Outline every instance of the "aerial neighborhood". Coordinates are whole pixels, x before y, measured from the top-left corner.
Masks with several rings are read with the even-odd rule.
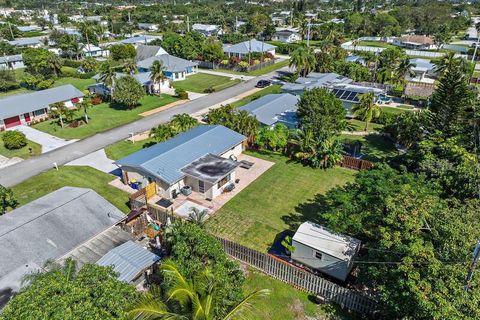
[[[180,319],[203,320],[238,319],[305,320],[320,319],[480,319],[480,191],[480,3],[476,1],[317,1],[307,0],[105,1],[101,2],[9,0],[0,4],[0,320],[75,319]]]

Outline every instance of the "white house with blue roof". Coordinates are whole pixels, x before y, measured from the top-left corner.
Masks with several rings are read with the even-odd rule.
[[[213,199],[222,193],[224,188],[232,184],[235,180],[235,171],[239,164],[236,159],[243,151],[243,145],[247,138],[239,133],[220,125],[201,125],[178,135],[173,138],[137,152],[115,162],[122,169],[122,179],[125,185],[135,181],[141,183],[142,188],[155,181],[157,187],[157,194],[168,199],[175,198],[184,186],[189,186],[193,192],[199,193],[207,199]]]
[[[265,42],[259,41],[255,39],[251,39],[243,42],[232,45],[224,45],[223,47],[224,53],[230,57],[235,57],[242,58],[247,57],[251,53],[270,53],[273,57],[275,54],[276,46],[274,46]]]

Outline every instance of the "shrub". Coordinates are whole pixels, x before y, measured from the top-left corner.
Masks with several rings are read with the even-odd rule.
[[[181,99],[186,99],[184,100],[188,99],[188,92],[187,92],[183,89],[175,89],[175,92],[176,96],[180,98]]]
[[[17,131],[8,131],[3,134],[2,138],[4,143],[5,148],[11,150],[15,149],[19,149],[27,145],[27,140],[25,134],[21,132]]]
[[[54,80],[52,79],[46,79],[39,82],[36,87],[38,90],[42,90],[47,89],[53,86],[54,82]]]
[[[211,85],[210,87],[204,90],[204,93],[211,93],[215,92],[215,87],[214,89]]]
[[[63,61],[63,65],[69,67],[75,68],[75,69],[81,66],[83,62],[81,60],[77,60],[65,59]]]
[[[91,101],[92,105],[97,105],[102,103],[103,101],[102,97],[101,95],[97,95],[93,97],[92,96]]]

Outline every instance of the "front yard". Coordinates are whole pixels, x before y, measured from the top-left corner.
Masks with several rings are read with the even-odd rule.
[[[1,133],[0,133],[0,155],[4,156],[8,158],[17,157],[25,159],[27,159],[30,157],[35,156],[41,154],[42,149],[41,145],[29,140],[26,141],[28,141],[27,145],[20,149],[12,150],[5,148],[2,138],[3,134]],[[30,152],[29,148],[31,148],[32,152]]]
[[[220,91],[224,89],[234,85],[240,82],[240,80],[232,80],[227,77],[203,73],[198,73],[189,76],[184,80],[172,82],[175,89],[182,89],[188,91],[199,93],[203,93],[207,89],[212,88],[216,91]]]
[[[65,186],[70,186],[87,188],[91,188],[122,211],[126,213],[130,210],[127,205],[128,195],[129,194],[107,184],[115,178],[113,176],[89,167],[69,166],[61,166],[58,171],[54,169],[47,171],[18,184],[12,188],[15,197],[19,202],[19,206],[24,205],[47,194]]]
[[[133,121],[141,118],[140,113],[163,106],[178,100],[177,98],[164,94],[157,96],[146,96],[141,99],[141,104],[137,108],[130,110],[123,109],[112,106],[108,103],[103,103],[94,106],[88,110],[89,123],[76,128],[66,126],[62,129],[57,119],[48,120],[37,124],[33,126],[34,128],[64,139],[81,139],[95,134]],[[83,110],[79,110],[77,114],[79,118],[83,118]]]
[[[150,146],[156,143],[156,141],[153,137],[143,140],[132,143],[131,141],[123,140],[112,144],[106,147],[105,150],[107,157],[113,160],[117,160],[122,158],[128,155]]]
[[[299,205],[308,201],[318,194],[323,194],[336,185],[341,185],[353,180],[356,171],[340,168],[335,168],[327,170],[314,169],[291,161],[282,155],[269,153],[248,152],[249,155],[271,161],[275,163],[271,168],[227,203],[208,220],[207,225],[208,229],[219,236],[235,241],[241,244],[263,252],[267,251],[278,234],[290,228],[289,222],[293,219],[302,218],[316,212],[299,212]]]

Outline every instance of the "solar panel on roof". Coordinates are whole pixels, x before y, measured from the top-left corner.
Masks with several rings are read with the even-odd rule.
[[[344,92],[341,97],[340,99],[344,99],[345,100],[348,96],[350,93],[349,91],[344,91]]]

